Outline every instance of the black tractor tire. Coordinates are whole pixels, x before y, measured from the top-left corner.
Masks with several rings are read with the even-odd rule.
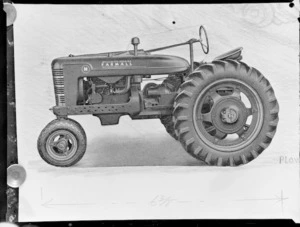
[[[49,164],[60,167],[68,167],[73,165],[80,161],[85,153],[87,145],[87,138],[84,130],[80,124],[76,121],[72,119],[55,119],[48,124],[42,131],[38,139],[37,145],[38,151],[42,159]],[[59,149],[59,145],[63,145],[64,143],[66,151],[62,151]]]
[[[160,118],[161,123],[163,124],[168,134],[176,140],[178,140],[178,138],[175,132],[173,120],[173,116],[171,115],[165,115]]]
[[[181,78],[179,76],[175,75],[170,75],[161,83],[165,86],[172,92],[176,92],[180,86],[182,82]],[[173,119],[173,115],[165,115],[160,118],[161,122],[164,126],[169,135],[172,136],[176,141],[178,138],[175,132]]]
[[[275,134],[278,122],[279,105],[275,96],[274,91],[269,82],[258,70],[245,64],[245,63],[233,60],[218,60],[208,64],[201,65],[197,70],[190,74],[185,82],[180,87],[174,103],[173,118],[175,131],[179,141],[188,153],[194,157],[210,165],[221,166],[237,166],[245,164],[251,161],[261,154],[263,150],[267,148],[271,142]],[[251,126],[247,127],[241,126],[242,134],[242,138],[237,138],[236,143],[222,142],[223,138],[219,136],[219,138],[211,136],[205,130],[205,125],[201,123],[208,119],[212,122],[222,122],[220,123],[211,123],[215,127],[223,124],[232,126],[228,122],[224,123],[224,119],[222,115],[225,109],[219,110],[222,112],[214,112],[221,104],[221,100],[230,100],[223,102],[238,103],[243,99],[230,96],[228,98],[215,95],[213,91],[216,91],[217,86],[224,86],[224,84],[228,85],[233,84],[239,89],[244,89],[249,95],[254,104],[250,111],[245,114],[246,119],[252,114]],[[205,94],[212,97],[219,97],[214,99],[216,108],[205,114],[201,110],[201,98],[206,98]],[[233,122],[232,127],[239,122],[239,117],[237,122]],[[244,108],[243,104],[239,105]]]

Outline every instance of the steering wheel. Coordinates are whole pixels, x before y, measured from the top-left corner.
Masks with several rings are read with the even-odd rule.
[[[206,55],[209,51],[209,44],[208,40],[207,33],[204,27],[201,25],[199,29],[199,40],[203,51]]]

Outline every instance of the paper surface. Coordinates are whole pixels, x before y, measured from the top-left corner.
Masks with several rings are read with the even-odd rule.
[[[128,6],[114,5],[16,5],[18,16],[14,26],[15,42],[16,102],[18,147],[19,163],[24,166],[27,172],[26,182],[20,187],[19,222],[39,221],[141,219],[256,218],[291,218],[299,222],[300,215],[299,166],[299,26],[297,21],[298,11],[291,8],[286,4],[234,5],[132,5]],[[71,117],[79,122],[85,130],[88,138],[88,146],[84,157],[77,165],[67,168],[59,168],[48,165],[40,157],[37,150],[37,139],[42,129],[55,117],[48,109],[55,105],[54,91],[50,64],[53,59],[62,56],[125,50],[133,49],[130,41],[132,37],[139,36],[141,43],[139,47],[146,50],[189,40],[198,37],[198,29],[201,24],[205,25],[209,36],[210,53],[205,57],[199,44],[195,44],[195,61],[210,61],[217,56],[239,46],[243,47],[243,61],[261,71],[268,79],[273,87],[280,106],[279,123],[276,134],[270,146],[256,159],[245,166],[234,168],[208,167],[187,154],[180,144],[168,135],[159,120],[132,120],[128,117],[121,117],[119,126],[100,126],[99,119],[88,115]],[[179,47],[158,53],[174,55],[189,59],[188,47]]]

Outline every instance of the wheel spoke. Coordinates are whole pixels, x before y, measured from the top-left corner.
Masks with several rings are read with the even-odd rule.
[[[218,130],[216,130],[215,138],[216,137],[219,139],[223,139],[224,137],[225,135],[226,137],[226,134]]]
[[[201,114],[198,116],[198,120],[209,122],[212,122],[211,115],[210,111],[209,113]]]
[[[70,138],[71,137],[67,134],[64,134],[62,138],[66,140],[69,140]]]
[[[239,89],[237,88],[235,88],[232,94],[232,96],[237,97],[235,98],[241,99],[241,93]]]
[[[54,142],[54,141],[49,144],[51,147],[56,147],[57,146],[57,142]]]
[[[58,147],[56,147],[58,151],[62,154],[64,154],[65,151],[61,149]]]
[[[70,152],[68,151],[63,151],[62,155],[64,156],[68,156]]]
[[[214,91],[210,93],[210,96],[214,102],[215,103],[222,97],[215,91]]]
[[[244,128],[242,127],[241,129],[236,132],[237,133],[240,138],[245,132]]]
[[[209,134],[210,133],[216,129],[215,126],[212,125],[212,126],[206,128],[206,130]]]
[[[246,111],[247,116],[249,116],[253,115],[253,111],[254,112],[252,108],[247,108]]]

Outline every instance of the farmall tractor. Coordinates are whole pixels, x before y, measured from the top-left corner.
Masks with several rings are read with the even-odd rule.
[[[256,69],[241,61],[242,48],[238,48],[216,57],[212,62],[194,61],[194,44],[199,42],[205,55],[209,52],[209,46],[207,34],[204,27],[200,25],[199,34],[199,39],[191,39],[186,42],[146,51],[138,48],[140,42],[138,37],[132,38],[133,50],[74,56],[62,57],[53,60],[52,67],[56,104],[52,109],[57,118],[48,124],[42,131],[38,139],[38,151],[42,158],[51,165],[63,167],[72,166],[82,158],[86,150],[87,140],[84,130],[79,123],[69,118],[70,115],[92,115],[98,117],[103,125],[111,125],[118,124],[121,115],[128,115],[133,119],[149,119],[158,118],[172,137],[180,142],[185,150],[195,158],[203,161],[209,165],[226,166],[236,166],[248,163],[257,157],[266,149],[273,139],[278,122],[279,106],[269,81]],[[188,44],[190,53],[190,61],[175,56],[151,54],[156,51],[177,47]],[[154,77],[158,75],[167,75],[161,84],[149,83],[142,88],[141,84],[144,79]]]

